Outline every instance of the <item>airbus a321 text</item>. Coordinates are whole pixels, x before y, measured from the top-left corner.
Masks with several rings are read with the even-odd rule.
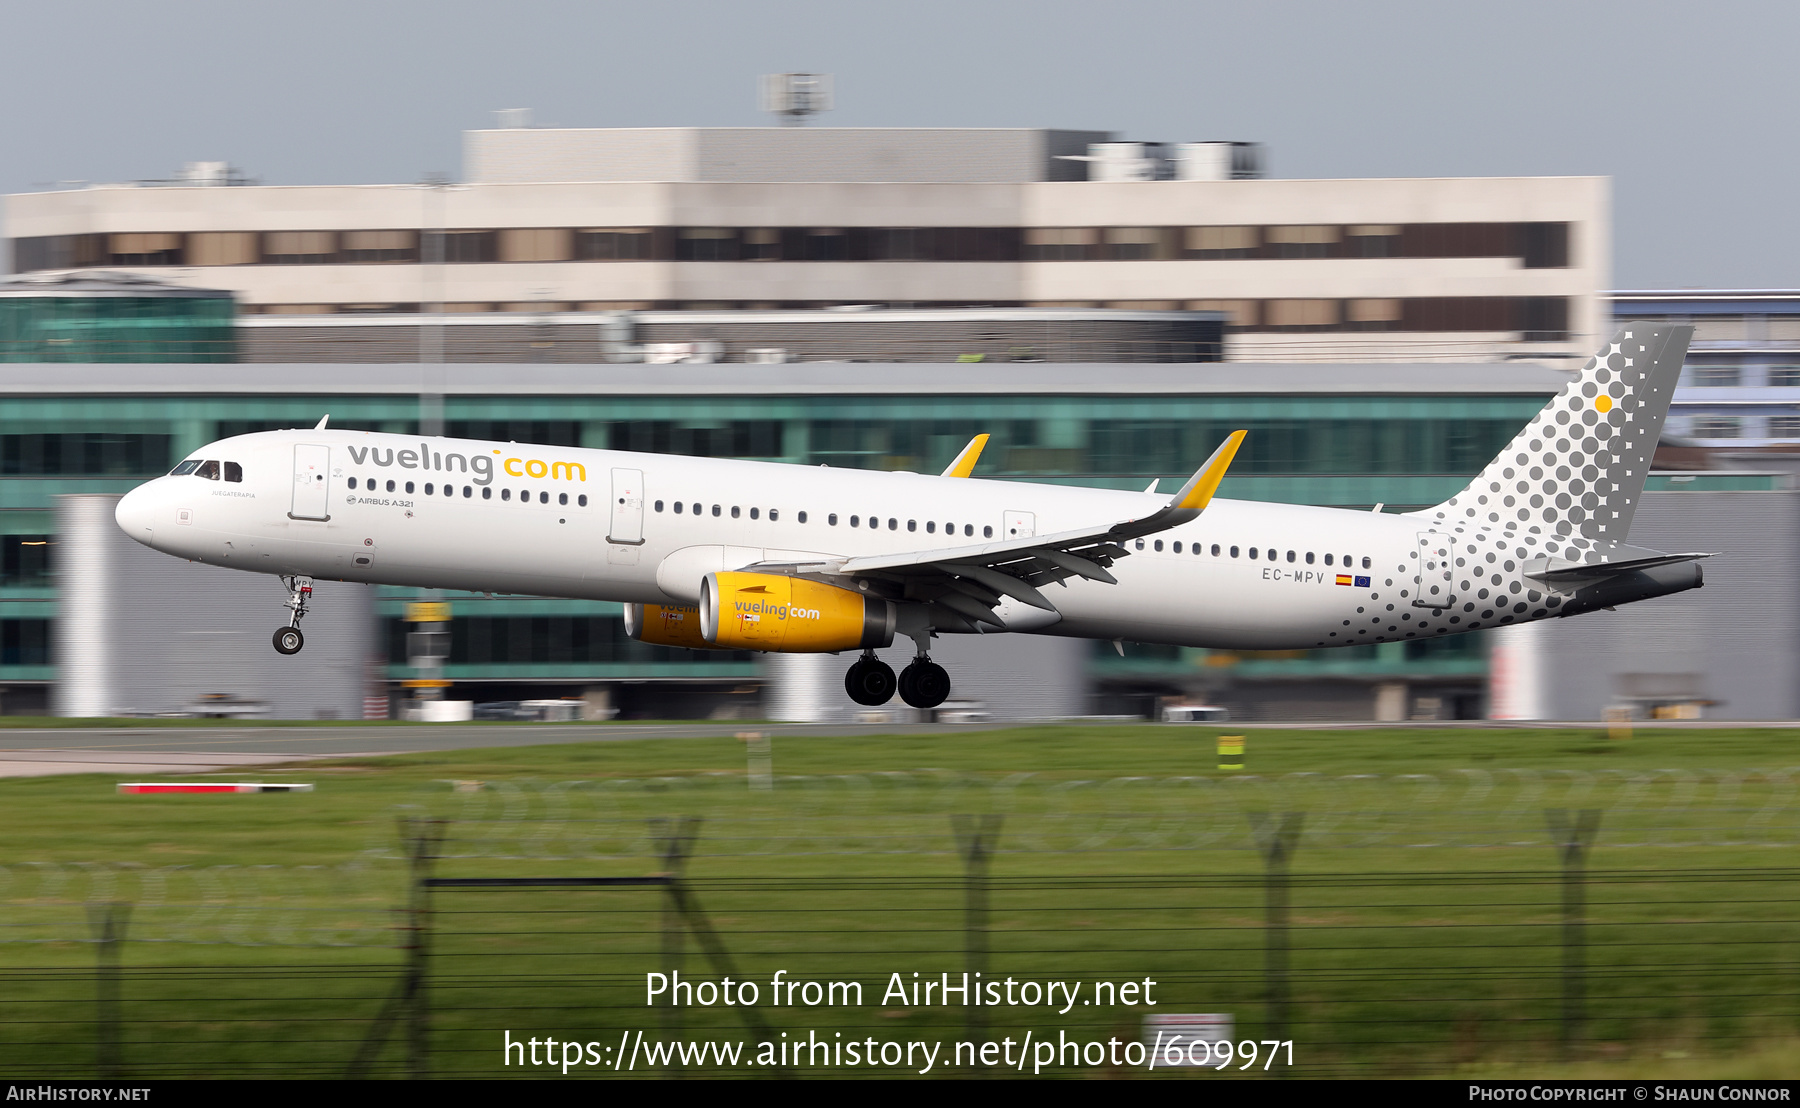
[[[273,636],[278,652],[297,653],[315,579],[623,602],[629,635],[648,644],[780,652],[861,652],[846,674],[846,692],[859,704],[940,705],[951,690],[949,675],[928,656],[935,635],[1014,632],[1219,648],[1323,648],[1442,636],[1594,610],[1700,587],[1702,553],[1667,554],[1626,543],[1691,334],[1691,327],[1627,324],[1464,490],[1434,508],[1398,514],[1227,500],[1214,495],[1246,433],[1234,432],[1173,496],[971,478],[986,436],[978,436],[941,476],[422,437],[317,428],[248,434],[217,441],[122,498],[115,518],[133,539],[176,557],[282,577],[291,617]],[[918,656],[898,678],[873,652],[900,637],[913,640]]]

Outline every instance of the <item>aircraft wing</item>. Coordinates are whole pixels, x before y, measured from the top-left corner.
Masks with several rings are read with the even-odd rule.
[[[882,581],[901,589],[903,599],[933,603],[935,619],[961,620],[971,632],[986,628],[1009,629],[993,610],[1007,597],[1054,614],[1056,608],[1040,589],[1076,576],[1108,584],[1118,583],[1107,568],[1130,553],[1126,542],[1184,524],[1198,517],[1211,500],[1247,432],[1234,432],[1167,503],[1144,517],[1063,532],[978,544],[794,565],[747,567],[840,578],[847,577]]]

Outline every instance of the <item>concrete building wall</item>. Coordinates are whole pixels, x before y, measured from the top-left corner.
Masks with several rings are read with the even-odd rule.
[[[1703,711],[1708,719],[1800,719],[1800,593],[1791,584],[1790,554],[1800,536],[1800,494],[1785,492],[1646,492],[1629,534],[1633,544],[1671,552],[1718,552],[1704,563],[1704,588],[1571,618],[1499,629],[1494,633],[1493,698],[1496,718],[1596,720],[1609,705],[1698,698],[1718,702]]]
[[[112,518],[117,495],[67,495],[58,498],[59,604],[65,615],[56,621],[54,651],[61,671],[53,702],[57,714],[71,716],[139,715],[186,712],[216,696],[266,705],[266,719],[360,719],[368,662],[376,651],[372,588],[361,585],[319,581],[310,616],[301,624],[308,642],[301,654],[285,657],[274,652],[269,638],[287,619],[286,594],[277,578],[183,561],[141,546],[124,534]]]

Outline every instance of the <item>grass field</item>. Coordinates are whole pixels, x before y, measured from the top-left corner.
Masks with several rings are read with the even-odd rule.
[[[1241,1037],[1273,1035],[1266,872],[1252,817],[1306,814],[1290,867],[1288,1038],[1301,1072],[1319,1074],[1470,1073],[1678,1058],[1680,1070],[1770,1065],[1800,1029],[1799,745],[1787,730],[1642,730],[1621,743],[1593,730],[1233,731],[1248,736],[1244,770],[1220,772],[1211,729],[1108,724],[930,735],[778,738],[771,790],[749,787],[745,745],[731,736],[523,747],[326,762],[254,777],[312,780],[315,792],[291,795],[118,796],[101,775],[0,780],[7,846],[0,902],[0,1073],[83,1076],[96,1066],[95,973],[87,904],[132,903],[119,984],[124,1073],[340,1075],[402,972],[408,880],[396,825],[403,818],[445,820],[438,876],[640,876],[662,870],[653,819],[700,817],[688,883],[742,978],[764,983],[762,1015],[778,1034],[951,1042],[1022,1034],[1136,1040],[1147,1008],[1118,1004],[968,1009],[879,1000],[891,974],[984,972],[1021,981],[1156,981],[1157,1012],[1231,1012]],[[502,1030],[617,1045],[623,1035],[743,1038],[739,1011],[645,1007],[645,973],[671,968],[716,978],[695,937],[672,923],[660,888],[437,890],[430,919],[430,1067],[436,1072],[499,1077]],[[1544,811],[1598,808],[1600,833],[1586,860],[1584,974],[1565,973],[1561,870]],[[972,812],[1003,817],[988,873],[986,926],[971,937],[966,873],[951,818]],[[778,969],[793,978],[861,983],[860,1007],[768,1007],[767,984]],[[1574,1042],[1562,1043],[1565,984],[1585,987]],[[377,1073],[404,1070],[399,1036],[381,1053]],[[494,729],[497,741],[529,740],[530,727]]]

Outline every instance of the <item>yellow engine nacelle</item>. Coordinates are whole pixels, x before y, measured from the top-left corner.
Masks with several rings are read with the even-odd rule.
[[[829,652],[889,646],[893,640],[897,618],[897,607],[891,602],[819,582],[785,576],[739,572],[717,572],[703,578],[699,608],[702,638],[715,647],[789,653]]]
[[[632,639],[650,644],[682,647],[693,649],[716,649],[701,636],[699,609],[689,606],[673,606],[649,604],[626,604],[624,616],[626,634]]]

